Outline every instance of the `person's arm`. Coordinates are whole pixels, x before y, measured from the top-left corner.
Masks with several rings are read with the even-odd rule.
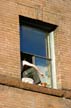
[[[22,62],[23,66],[26,65],[32,67],[42,76],[44,76],[44,75],[37,66],[24,60]]]
[[[33,65],[27,61],[23,60],[22,63],[24,67],[24,65],[31,66]]]
[[[32,67],[42,76],[44,76],[43,72],[40,71],[40,70],[36,65],[32,64]]]

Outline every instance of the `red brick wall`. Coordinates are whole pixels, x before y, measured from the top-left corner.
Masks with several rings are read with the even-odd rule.
[[[5,86],[0,85],[0,108],[68,108],[66,107],[71,108],[71,102],[70,100],[61,98],[48,95],[40,93],[34,92],[29,91],[16,88]]]
[[[19,51],[19,34],[18,19],[18,15],[16,11],[17,11],[17,9],[16,4],[10,1],[5,0],[1,0],[0,3],[0,17],[1,15],[0,20],[0,47],[1,45],[0,50],[0,74],[2,74],[14,77],[20,77],[20,66]]]
[[[27,16],[28,17],[41,20],[47,22],[58,25],[58,27],[55,32],[55,49],[56,61],[57,79],[58,88],[71,89],[71,30],[70,32],[71,28],[71,1],[69,0],[58,0],[60,1],[54,0],[35,0],[37,1],[31,0],[0,0],[0,74],[15,77],[20,78],[20,43],[19,26],[19,15]]]

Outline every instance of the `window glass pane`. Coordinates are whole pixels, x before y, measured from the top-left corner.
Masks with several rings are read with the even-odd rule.
[[[51,87],[51,78],[50,65],[50,61],[46,59],[38,57],[35,57],[35,64],[40,68],[41,72],[43,72],[45,76],[45,77],[40,76],[41,82],[46,83],[47,83],[47,87]]]
[[[40,30],[33,28],[21,25],[20,29],[21,41],[20,39],[21,46],[20,44],[21,48],[22,53],[23,52],[32,53],[34,56],[34,54],[37,55],[44,56],[45,58],[46,54],[46,47],[45,43],[46,33]]]

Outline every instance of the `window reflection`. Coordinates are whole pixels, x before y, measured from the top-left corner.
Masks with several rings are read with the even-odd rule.
[[[40,69],[43,73],[44,73],[45,77],[40,76],[40,78],[42,83],[47,83],[47,86],[51,87],[51,80],[50,67],[50,60],[49,60],[42,58],[39,57],[35,57],[35,63]]]
[[[46,54],[46,46],[45,41],[46,33],[42,31],[38,30],[34,28],[29,27],[21,25],[20,29],[21,33],[21,46],[20,44],[21,48],[21,51],[24,52],[31,53],[37,55],[44,56],[45,58]]]

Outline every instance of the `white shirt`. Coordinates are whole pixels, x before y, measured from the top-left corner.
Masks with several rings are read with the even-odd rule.
[[[22,82],[33,84],[34,84],[34,80],[30,78],[24,78],[26,77],[22,78]]]

